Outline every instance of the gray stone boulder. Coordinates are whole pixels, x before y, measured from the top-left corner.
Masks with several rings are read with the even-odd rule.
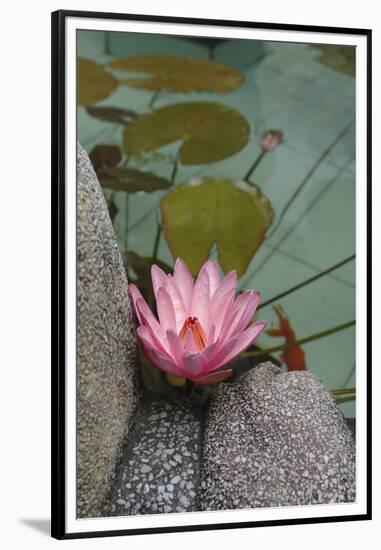
[[[140,409],[126,440],[111,496],[110,515],[125,515],[148,514],[195,511],[199,509],[198,497],[199,493],[199,471],[201,440],[201,428],[202,410],[183,396],[178,397],[162,396],[147,392],[142,400]]]
[[[121,446],[128,430],[129,423],[136,407],[138,386],[137,375],[137,347],[132,309],[129,300],[126,274],[115,237],[103,194],[86,152],[79,145],[77,163],[77,514],[79,518],[103,516]]]
[[[309,372],[282,373],[279,368],[269,363],[264,363],[241,376],[234,384],[223,383],[216,387],[212,395],[206,418],[204,438],[200,503],[202,510],[213,510],[349,502],[355,501],[355,446],[353,436],[329,391]]]

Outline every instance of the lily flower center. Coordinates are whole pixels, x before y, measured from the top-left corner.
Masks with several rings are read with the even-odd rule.
[[[192,334],[195,345],[198,351],[202,351],[206,348],[207,344],[207,338],[205,333],[197,317],[189,316],[185,321],[179,335],[180,342],[183,343],[188,331]]]

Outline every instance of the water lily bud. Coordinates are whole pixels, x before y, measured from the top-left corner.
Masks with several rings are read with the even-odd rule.
[[[280,130],[267,130],[262,136],[260,141],[260,145],[263,151],[269,152],[274,150],[279,145],[283,142],[283,132]]]

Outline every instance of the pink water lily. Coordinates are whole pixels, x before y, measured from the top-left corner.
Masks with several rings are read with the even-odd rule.
[[[151,270],[153,287],[159,321],[155,317],[136,286],[129,284],[130,293],[139,323],[137,333],[149,360],[157,367],[170,375],[190,380],[199,384],[213,384],[221,381],[233,374],[231,369],[220,369],[251,345],[264,329],[266,324],[263,320],[249,325],[260,299],[259,293],[253,290],[247,290],[235,299],[237,279],[236,271],[231,271],[221,280],[217,264],[212,260],[208,260],[201,269],[195,283],[188,267],[182,259],[178,258],[175,264],[173,275],[166,275],[158,266],[153,265]]]

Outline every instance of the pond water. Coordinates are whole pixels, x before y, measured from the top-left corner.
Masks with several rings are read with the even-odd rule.
[[[146,113],[153,99],[155,109],[171,104],[196,101],[216,101],[239,111],[251,125],[247,145],[233,155],[211,164],[178,166],[174,186],[205,175],[242,180],[260,153],[260,137],[268,129],[281,129],[284,134],[284,142],[273,151],[266,154],[253,172],[252,180],[266,196],[274,212],[274,222],[239,282],[240,289],[253,288],[260,291],[263,302],[312,277],[355,254],[355,85],[352,48],[319,48],[304,44],[234,41],[212,42],[169,37],[81,31],[78,36],[78,55],[101,64],[130,55],[173,54],[205,59],[213,58],[242,72],[245,83],[224,94],[205,92],[177,93],[163,90],[154,97],[155,92],[126,85],[120,86],[107,98],[97,102],[96,106],[112,106],[131,110],[138,114]],[[280,303],[298,340],[355,320],[355,263],[353,259],[338,269],[260,309],[255,318],[267,320],[269,328],[278,328],[278,317],[272,306]],[[129,193],[105,190],[106,198],[112,197],[117,209],[114,226],[121,250],[132,250],[143,256],[152,256],[157,226],[160,216],[159,203],[167,191]],[[353,326],[303,345],[305,364],[330,389],[355,387],[355,330]],[[123,127],[90,116],[83,106],[78,108],[78,140],[90,154],[96,144],[103,142],[121,144]],[[179,145],[174,142],[151,153],[132,157],[128,165],[170,179]],[[160,238],[157,257],[171,266],[173,259],[165,238]],[[283,344],[284,339],[263,334],[257,342],[263,349]],[[355,416],[355,400],[340,402],[344,416]],[[336,140],[306,182],[305,177]],[[218,257],[214,246],[210,255]],[[278,351],[273,356],[281,359]]]

